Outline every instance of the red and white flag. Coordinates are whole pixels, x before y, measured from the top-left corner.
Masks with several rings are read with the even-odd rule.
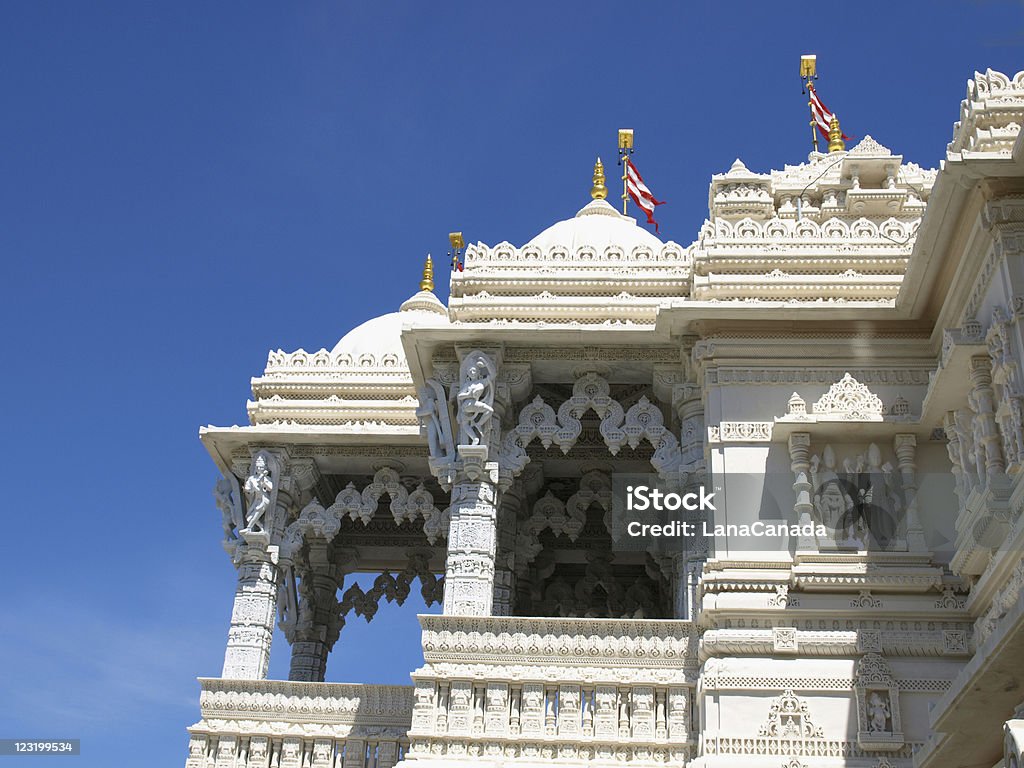
[[[637,206],[647,214],[647,223],[655,225],[655,231],[659,232],[659,224],[652,218],[656,206],[664,204],[665,201],[660,201],[655,198],[643,180],[631,159],[626,158],[627,178],[626,186],[628,193]]]
[[[827,141],[829,137],[830,124],[834,114],[830,112],[821,101],[813,85],[809,84],[808,89],[812,115],[817,127]],[[842,137],[845,141],[852,138],[844,133]]]

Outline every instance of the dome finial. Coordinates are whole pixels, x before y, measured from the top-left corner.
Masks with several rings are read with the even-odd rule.
[[[833,113],[829,127],[829,142],[828,149],[829,153],[845,151],[845,144],[842,138],[842,132],[837,116]]]
[[[606,199],[608,192],[605,182],[605,176],[603,164],[599,156],[594,166],[593,177],[593,186],[591,192],[592,198],[596,200],[602,200]]]
[[[420,290],[431,292],[434,290],[433,269],[432,259],[430,254],[428,254],[425,263],[423,271],[423,275],[420,285]]]

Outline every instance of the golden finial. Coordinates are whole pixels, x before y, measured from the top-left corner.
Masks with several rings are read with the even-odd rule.
[[[426,260],[423,271],[423,277],[420,283],[420,290],[432,292],[434,290],[433,269],[432,259],[430,254],[428,254]]]
[[[845,144],[842,138],[842,133],[837,116],[833,114],[830,122],[829,131],[829,142],[828,149],[829,153],[845,151]]]
[[[603,164],[598,156],[594,167],[593,178],[593,186],[591,192],[592,198],[596,200],[602,200],[606,199],[608,192],[605,182],[605,176]]]

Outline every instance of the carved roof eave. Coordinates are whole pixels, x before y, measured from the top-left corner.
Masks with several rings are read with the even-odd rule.
[[[763,274],[779,267],[780,257],[785,259],[786,273],[815,273],[811,270],[820,270],[818,274],[835,274],[849,269],[879,271],[890,271],[895,274],[903,274],[908,264],[908,256],[889,254],[882,255],[850,254],[823,255],[818,253],[811,255],[787,252],[783,254],[773,253],[765,255],[763,250],[750,247],[750,254],[723,254],[719,252],[709,253],[702,251],[694,258],[694,279],[707,276],[712,270],[719,273],[728,270],[732,272]]]
[[[656,329],[653,318],[649,322],[626,324],[604,324],[600,323],[572,326],[564,322],[556,323],[548,321],[512,323],[483,321],[477,322],[456,321],[450,324],[412,328],[403,331],[402,342],[416,388],[424,386],[428,372],[432,370],[434,352],[439,348],[450,348],[455,345],[499,346],[503,345],[562,348],[584,345],[617,346],[650,345],[674,345],[673,337]],[[613,323],[621,322],[616,318]]]
[[[319,419],[317,423],[330,424],[352,421],[379,421],[397,424],[418,424],[415,414],[418,403],[411,395],[411,399],[396,400],[370,400],[348,401],[271,399],[247,403],[247,412],[254,423],[265,423],[273,421],[303,420],[309,422]]]
[[[1024,131],[1017,136],[1010,155],[948,153],[929,200],[929,204],[916,235],[914,247],[896,306],[902,316],[916,319],[922,316],[931,303],[939,303],[942,309],[934,324],[934,345],[939,348],[943,328],[956,326],[979,267],[978,262],[965,259],[956,274],[945,269],[951,254],[961,247],[957,230],[974,225],[986,194],[979,181],[1005,179],[1024,186]],[[979,253],[974,256],[978,261],[983,255]],[[963,279],[956,279],[955,274],[963,275]]]
[[[653,323],[659,305],[672,297],[632,297],[625,299],[566,296],[561,296],[549,299],[523,299],[516,302],[516,297],[495,296],[483,298],[469,297],[451,300],[450,308],[453,323],[485,316],[511,320],[515,319],[535,322],[568,319],[593,323],[611,323],[627,321]]]
[[[376,449],[386,446],[408,449],[412,453],[426,455],[426,441],[417,428],[383,428],[373,432],[358,432],[348,428],[319,425],[262,425],[221,427],[210,425],[200,428],[199,433],[200,440],[220,470],[225,473],[230,471],[233,451],[251,446],[289,446],[300,445],[337,446],[361,446]]]
[[[456,297],[482,290],[492,291],[508,291],[519,288],[523,290],[554,289],[563,291],[569,287],[580,289],[599,289],[606,288],[622,290],[628,287],[669,290],[685,283],[690,275],[690,264],[656,272],[646,270],[625,268],[612,272],[573,277],[569,280],[563,275],[543,274],[532,271],[520,274],[508,273],[466,280],[453,288],[452,296]]]
[[[734,291],[745,289],[755,290],[759,288],[770,294],[780,289],[791,289],[803,292],[812,291],[820,291],[828,295],[845,291],[861,292],[865,290],[877,289],[894,295],[903,279],[902,274],[787,274],[780,270],[772,274],[726,274],[712,273],[696,277],[694,281],[694,288],[712,292],[720,290]]]
[[[896,434],[912,434],[922,441],[929,440],[935,426],[934,422],[924,422],[918,419],[908,420],[886,415],[880,420],[851,420],[838,417],[812,417],[804,421],[791,420],[776,418],[772,430],[772,441],[784,444],[793,433],[810,433],[813,440],[826,439],[841,433],[844,439],[866,441],[891,441]],[[910,390],[909,385],[903,388]]]
[[[822,323],[857,320],[861,329],[866,333],[872,329],[891,329],[893,324],[905,319],[899,313],[891,300],[876,304],[856,301],[841,303],[754,299],[741,301],[679,300],[665,304],[659,310],[655,329],[659,334],[671,336],[687,333],[707,332],[716,326],[741,327],[748,322],[752,327],[763,328],[765,321],[778,323],[784,321],[779,312],[780,307],[786,307],[784,322],[790,329],[806,322],[808,329],[823,330]]]

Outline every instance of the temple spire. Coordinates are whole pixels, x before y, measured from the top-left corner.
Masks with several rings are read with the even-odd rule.
[[[843,135],[838,118],[834,113],[829,124],[829,142],[828,149],[829,153],[845,151],[845,144],[843,140]]]
[[[599,156],[594,166],[593,177],[593,186],[591,191],[591,195],[594,200],[605,200],[607,196],[608,192],[605,182],[605,176],[603,164]]]
[[[422,279],[420,283],[420,290],[431,292],[434,290],[433,269],[432,259],[430,254],[428,253],[424,267]]]

